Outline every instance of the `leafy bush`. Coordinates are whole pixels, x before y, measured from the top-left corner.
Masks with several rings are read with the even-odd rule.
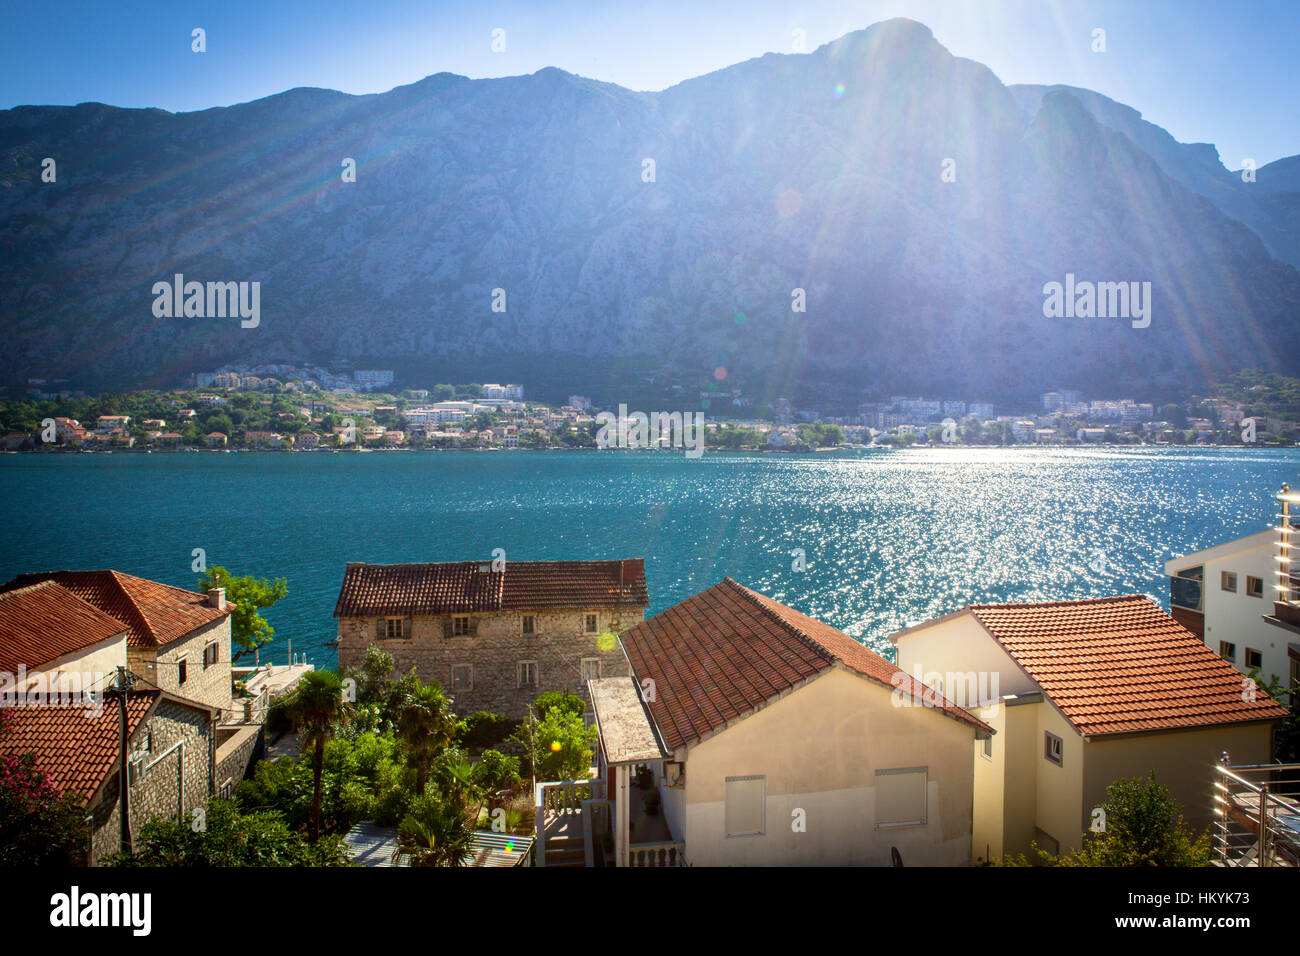
[[[493,792],[513,787],[521,781],[519,757],[506,755],[496,750],[485,750],[474,767],[473,776],[475,783],[485,791]]]
[[[302,832],[292,829],[277,813],[264,811],[242,814],[232,801],[214,798],[207,803],[205,825],[197,831],[191,820],[180,822],[167,818],[152,818],[142,826],[134,842],[134,855],[117,854],[109,865],[163,867],[300,866],[338,866],[347,864],[346,848],[338,836],[324,836],[313,845]]]
[[[552,706],[540,720],[530,718],[513,739],[527,749],[531,759],[533,771],[539,780],[585,779],[588,775],[597,737],[596,727],[587,727],[581,712],[574,713],[559,706]]]
[[[400,758],[398,745],[391,734],[332,739],[326,743],[322,777],[322,831],[344,833],[359,821],[377,815],[379,796],[401,788],[408,771]],[[311,755],[305,755],[298,760],[288,757],[258,763],[251,778],[240,783],[234,793],[242,811],[271,810],[278,812],[292,829],[297,829],[306,825],[310,817],[313,789]]]
[[[486,711],[479,711],[468,715],[460,720],[457,725],[456,738],[459,744],[466,749],[475,752],[497,747],[509,738],[518,728],[520,722],[506,716]]]
[[[558,710],[580,716],[586,711],[586,704],[581,697],[575,693],[564,691],[548,691],[539,695],[534,701],[533,708],[539,719],[545,719],[552,710]]]
[[[85,813],[74,795],[57,793],[48,783],[45,774],[36,768],[33,754],[0,756],[0,866],[45,865],[65,866],[84,860],[87,835],[83,819]]]

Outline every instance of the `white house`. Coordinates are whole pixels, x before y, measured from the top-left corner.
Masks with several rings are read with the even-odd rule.
[[[728,579],[623,632],[622,643],[634,675],[608,688],[592,683],[602,774],[614,809],[610,816],[618,864],[761,865],[889,865],[898,857],[908,865],[965,865],[970,862],[973,795],[972,747],[991,730],[972,714],[930,693],[897,668],[841,632]],[[648,814],[644,804],[652,790],[661,808]],[[930,704],[912,706],[926,695]]]
[[[1173,617],[1244,674],[1258,670],[1260,678],[1289,687],[1300,678],[1300,636],[1280,625],[1272,618],[1279,538],[1277,529],[1267,529],[1165,562],[1165,570],[1170,578],[1170,601]]]
[[[997,733],[974,750],[974,855],[986,859],[1031,852],[1031,843],[1054,854],[1079,847],[1106,798],[1106,787],[1120,778],[1145,777],[1152,771],[1182,805],[1185,818],[1197,828],[1212,822],[1214,764],[1225,751],[1237,766],[1270,762],[1273,728],[1287,713],[1147,597],[1135,594],[1101,599],[1022,604],[973,605],[893,634],[900,667],[951,697],[962,698],[958,684],[994,687],[1004,706],[979,714]]]

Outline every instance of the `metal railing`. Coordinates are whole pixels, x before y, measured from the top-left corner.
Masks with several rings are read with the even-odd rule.
[[[1215,766],[1214,793],[1214,822],[1211,829],[1213,845],[1218,862],[1224,866],[1300,866],[1300,763],[1232,766],[1226,752]]]

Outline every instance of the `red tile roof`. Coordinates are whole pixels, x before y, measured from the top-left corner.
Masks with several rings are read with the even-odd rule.
[[[86,708],[77,706],[6,706],[0,714],[0,756],[13,756],[34,752],[37,767],[46,774],[49,783],[61,793],[71,791],[85,798],[91,797],[116,767],[119,753],[119,711],[116,702],[106,701],[98,715],[87,717]],[[132,691],[128,698],[128,735],[134,734],[161,695],[158,690]]]
[[[643,559],[555,562],[507,561],[504,571],[490,571],[490,562],[461,562],[388,565],[348,564],[334,613],[336,617],[396,614],[439,614],[558,608],[644,608],[649,604]]]
[[[1243,693],[1243,675],[1214,653],[1147,596],[1136,594],[1100,599],[1030,604],[972,605],[968,610],[1038,685],[1080,734],[1093,735],[1193,727],[1285,717],[1288,712],[1261,691],[1252,702]]]
[[[47,581],[0,594],[0,671],[16,674],[20,667],[33,670],[64,656],[125,633],[128,629],[125,624],[84,601],[57,583]]]
[[[838,663],[891,690],[897,688],[919,699],[924,688],[901,670],[840,631],[728,579],[625,631],[621,639],[638,681],[655,680],[655,700],[647,704],[669,750],[700,739]],[[981,731],[988,726],[939,696],[936,709]]]
[[[111,570],[65,571],[22,574],[1,588],[2,592],[48,580],[53,580],[100,610],[128,625],[128,645],[134,647],[155,647],[165,645],[228,615],[231,609],[222,610],[209,606],[205,595]]]

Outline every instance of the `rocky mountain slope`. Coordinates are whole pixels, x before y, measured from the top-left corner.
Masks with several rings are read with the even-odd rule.
[[[230,361],[350,361],[396,368],[417,380],[455,369],[564,370],[573,387],[616,395],[628,362],[692,389],[727,368],[727,384],[755,393],[790,393],[799,382],[998,399],[1058,386],[1143,393],[1194,385],[1239,366],[1300,372],[1300,358],[1285,347],[1300,316],[1300,178],[1295,157],[1264,167],[1250,186],[1223,167],[1211,146],[1180,144],[1132,110],[1085,90],[1004,86],[985,66],[950,55],[920,23],[893,19],[798,57],[770,54],[650,95],[548,69],[529,76],[477,81],[442,73],[377,96],[299,89],[238,106],[185,114],[104,106],[26,107],[0,112],[0,318],[6,338],[0,378],[67,377],[79,386],[177,382],[184,374]],[[1152,322],[1142,329],[1123,319],[1045,318],[1043,286],[1070,273],[1082,280],[1152,282]],[[233,319],[154,317],[152,285],[180,273],[188,280],[261,282],[260,325],[246,329]],[[42,158],[57,159],[57,183],[41,182]],[[793,289],[806,290],[807,312],[791,311]],[[341,181],[343,159],[356,160],[356,182]],[[493,311],[493,289],[505,289],[505,312]]]

